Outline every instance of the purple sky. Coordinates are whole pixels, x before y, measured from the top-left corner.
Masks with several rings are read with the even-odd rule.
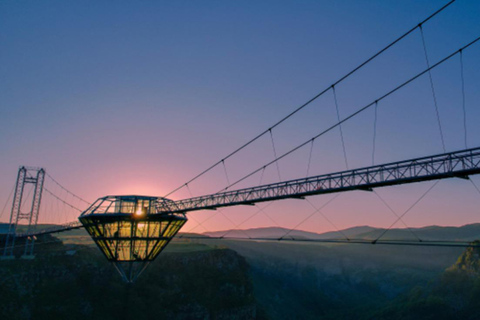
[[[448,1],[202,1],[62,1],[12,1],[0,3],[0,176],[0,205],[8,204],[0,220],[8,221],[11,203],[7,201],[20,165],[40,166],[67,188],[89,201],[108,194],[143,194],[163,196],[276,122],[442,6]],[[380,163],[439,153],[442,149],[429,80],[424,76],[379,104],[375,162]],[[342,119],[427,67],[419,30],[337,87],[337,98]],[[409,226],[440,225],[461,225],[479,221],[480,196],[469,181],[451,179],[441,183],[403,219]],[[430,63],[434,63],[480,35],[480,2],[459,0],[423,27]],[[358,225],[389,226],[396,218],[372,192],[343,193],[322,211],[297,228],[319,232],[335,229],[324,217],[340,228]],[[447,152],[465,148],[459,56],[432,72]],[[333,97],[330,91],[273,132],[276,151],[279,156],[337,121]],[[480,43],[464,52],[468,147],[480,146],[480,89]],[[373,108],[346,124],[343,130],[350,169],[370,165],[372,160]],[[270,226],[294,227],[314,210],[306,201],[289,200],[273,203],[239,228]],[[345,170],[339,131],[335,130],[314,143],[309,175]],[[229,181],[234,181],[273,159],[271,136],[266,136],[226,163]],[[433,183],[427,183],[378,189],[378,193],[401,215]],[[219,167],[186,188],[172,195],[173,200],[219,191],[227,184],[224,168]],[[223,210],[195,231],[232,228],[257,211],[256,207],[240,207]],[[282,180],[304,177],[307,173],[310,146],[278,163]],[[45,195],[40,222],[64,222],[74,220],[76,213]],[[274,166],[244,182],[240,187],[278,181],[278,169]],[[190,230],[215,212],[196,212],[184,230]],[[317,207],[329,200],[330,195],[309,198]],[[62,197],[67,196],[48,179],[47,188]],[[474,181],[480,186],[480,177],[473,177]]]

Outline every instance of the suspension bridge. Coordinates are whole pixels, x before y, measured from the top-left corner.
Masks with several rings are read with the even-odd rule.
[[[82,228],[86,229],[108,260],[113,262],[126,281],[132,282],[165,247],[185,223],[190,212],[204,210],[218,210],[224,207],[239,206],[253,206],[263,202],[270,202],[285,199],[305,199],[312,196],[358,190],[372,192],[377,188],[443,179],[466,179],[480,193],[479,189],[469,177],[480,173],[480,147],[467,148],[467,138],[464,66],[463,57],[470,49],[480,44],[480,37],[471,40],[434,63],[430,63],[423,28],[455,1],[451,1],[419,23],[277,122],[204,170],[162,197],[153,197],[137,195],[125,196],[105,196],[92,203],[78,196],[58,182],[41,168],[20,167],[13,193],[13,202],[6,240],[2,252],[3,258],[13,258],[16,239],[25,239],[24,257],[32,257],[35,239],[40,236]],[[438,125],[438,132],[444,153],[379,164],[374,162],[377,124],[377,110],[379,103],[405,88],[415,85],[417,79],[427,77],[430,84],[434,109],[432,114]],[[340,117],[336,90],[344,81],[405,39],[412,36],[415,32],[419,32],[422,40],[426,66],[422,71],[380,95],[372,101],[362,106],[344,118]],[[447,151],[441,122],[432,71],[455,58],[460,60],[460,66],[462,97],[460,102],[464,125],[465,149]],[[279,161],[310,146],[307,173],[311,164],[313,144],[332,130],[339,130],[346,170],[320,175],[309,175],[296,179],[282,180],[278,165]],[[283,154],[277,154],[273,133],[280,126],[326,93],[333,94],[337,117],[336,122]],[[349,168],[342,126],[366,111],[375,109],[372,165],[353,169]],[[271,137],[274,159],[234,181],[230,181],[226,163],[250,145],[263,137]],[[174,201],[167,198],[182,189],[188,189],[191,183],[201,178],[216,168],[223,168],[228,185],[218,192]],[[69,221],[49,228],[36,228],[41,208],[42,194],[56,201],[57,205],[80,214],[79,220]],[[314,241],[377,244],[447,246],[477,246],[468,242],[450,241],[407,241],[381,240],[389,228],[376,239],[371,240],[349,239],[307,240],[284,236],[273,239],[248,237],[252,240]],[[238,185],[254,175],[263,175],[266,168],[277,166],[279,182],[238,188]],[[21,209],[32,193],[31,208],[26,212]],[[25,220],[28,228],[19,232],[18,227]],[[433,188],[435,184],[415,202],[413,207]],[[226,234],[221,237],[210,237],[214,239],[233,239]],[[402,215],[398,215],[394,224],[401,220],[408,210]],[[30,194],[26,194],[28,185],[32,187]],[[315,207],[314,215],[322,209]],[[52,206],[47,210],[54,211]]]

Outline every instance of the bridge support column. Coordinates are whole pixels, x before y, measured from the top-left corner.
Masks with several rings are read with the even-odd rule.
[[[45,174],[45,170],[41,168],[32,168],[23,166],[19,168],[9,224],[9,229],[6,237],[5,246],[3,249],[2,259],[14,259],[14,251],[16,238],[17,228],[20,222],[24,220],[28,221],[26,233],[33,233],[37,224],[43,188]],[[33,252],[35,239],[34,237],[25,239],[25,246],[22,258],[30,259],[34,258]],[[27,203],[28,199],[24,199],[25,186],[29,184],[33,184],[34,191],[31,201],[31,206],[26,210],[22,207]]]

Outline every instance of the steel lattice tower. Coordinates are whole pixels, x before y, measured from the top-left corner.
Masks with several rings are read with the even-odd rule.
[[[12,208],[9,225],[9,230],[7,235],[3,254],[3,258],[14,258],[14,250],[17,227],[19,223],[24,220],[28,221],[27,233],[33,233],[37,224],[41,200],[45,175],[45,170],[42,168],[36,168],[21,166],[18,172]],[[31,202],[31,207],[24,212],[22,207],[27,203],[29,195],[24,199],[25,184],[34,184],[34,190]],[[33,253],[35,237],[30,237],[26,239],[25,245],[24,258],[33,258]]]

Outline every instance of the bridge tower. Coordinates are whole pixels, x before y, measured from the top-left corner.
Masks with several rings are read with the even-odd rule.
[[[2,258],[7,259],[14,259],[14,250],[17,227],[19,223],[25,220],[28,221],[27,233],[32,233],[35,229],[37,224],[41,200],[45,175],[45,170],[42,168],[37,168],[21,166],[18,172],[13,201],[9,225],[9,229],[7,234]],[[35,238],[33,237],[26,238],[24,254],[21,258],[31,259],[34,257],[33,253]],[[33,194],[31,199],[29,202],[30,192],[24,199],[25,186],[28,184],[33,184]],[[26,211],[23,207],[30,202],[31,206]]]

